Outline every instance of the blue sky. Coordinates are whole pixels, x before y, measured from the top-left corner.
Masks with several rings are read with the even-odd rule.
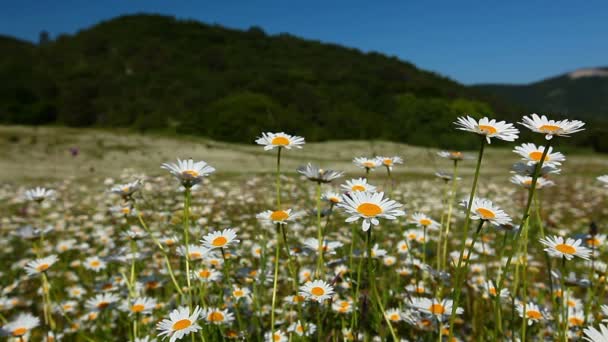
[[[247,28],[255,24],[271,34],[286,32],[302,37],[355,47],[365,51],[377,51],[409,61],[422,68],[432,70],[466,84],[485,82],[526,83],[582,67],[595,66],[608,66],[608,1],[536,1],[455,1],[396,1],[314,1],[263,1],[111,0],[95,1],[57,0],[53,1],[35,0],[1,0],[0,33],[36,41],[40,30],[47,30],[54,36],[60,33],[72,33],[106,19],[123,14],[150,12],[220,24],[231,28]]]

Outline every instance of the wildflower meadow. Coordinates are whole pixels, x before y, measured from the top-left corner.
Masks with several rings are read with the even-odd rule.
[[[364,156],[353,150],[342,150],[353,163],[347,172],[332,158],[306,160],[307,139],[294,132],[261,132],[250,140],[267,172],[249,172],[248,161],[235,159],[243,171],[227,173],[203,155],[186,155],[176,146],[171,157],[153,167],[113,170],[114,176],[89,176],[51,180],[36,178],[35,184],[4,183],[0,189],[0,322],[2,338],[11,341],[383,341],[608,341],[607,244],[608,163],[603,162],[603,175],[579,169],[568,152],[569,138],[588,128],[579,120],[551,120],[544,115],[530,114],[512,123],[465,113],[452,124],[453,133],[478,137],[477,151],[433,151],[434,165],[427,165],[404,149],[397,154],[380,151]],[[407,170],[424,167],[415,177]],[[497,143],[504,152],[497,158]]]

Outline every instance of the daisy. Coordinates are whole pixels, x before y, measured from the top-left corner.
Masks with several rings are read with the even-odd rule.
[[[185,246],[179,246],[177,249],[177,253],[182,256],[184,256],[188,255],[188,259],[191,260],[201,260],[208,252],[209,254],[209,249],[205,247],[196,245],[189,244],[188,247],[187,252]]]
[[[573,327],[582,327],[585,322],[585,316],[584,311],[583,309],[575,308],[568,308],[568,326]],[[589,320],[591,322],[593,321],[593,317],[591,316],[590,315]]]
[[[55,255],[51,255],[44,258],[36,259],[27,263],[25,269],[26,273],[30,276],[38,274],[45,272],[55,263],[60,259]]]
[[[351,300],[343,300],[339,299],[332,302],[332,310],[338,313],[345,314],[352,312],[353,308],[353,304]]]
[[[85,307],[90,310],[100,311],[107,308],[112,304],[118,301],[120,299],[117,295],[109,293],[105,293],[101,294],[98,294],[94,297],[88,299],[85,303]]]
[[[204,282],[214,282],[220,280],[222,277],[222,273],[216,270],[208,268],[203,268],[193,272],[195,277]]]
[[[378,163],[379,164],[384,166],[390,171],[392,171],[393,166],[396,164],[403,164],[403,160],[401,157],[397,156],[389,157],[377,156],[376,159]]]
[[[322,199],[328,202],[330,202],[330,204],[335,205],[341,202],[342,202],[342,198],[341,194],[338,193],[333,191],[328,191],[323,194]]]
[[[518,162],[512,165],[512,172],[519,174],[523,176],[528,176],[533,177],[536,171],[536,164],[530,164],[522,162]],[[538,177],[544,177],[551,174],[560,174],[561,171],[562,170],[552,165],[544,165],[544,163],[539,173]]]
[[[297,148],[301,148],[305,143],[304,137],[292,136],[281,132],[279,133],[262,133],[262,136],[255,140],[256,143],[264,146],[264,150],[271,150],[276,147],[281,148],[291,149],[293,147]]]
[[[256,216],[260,221],[271,224],[285,224],[294,220],[303,215],[299,213],[292,213],[291,209],[286,210],[280,210],[274,211],[268,210],[258,214]]]
[[[453,300],[445,299],[442,300],[425,298],[413,297],[411,300],[411,306],[421,312],[432,315],[440,319],[451,314],[453,304]],[[456,310],[456,314],[462,314],[465,310],[459,307]]]
[[[30,189],[26,191],[24,195],[26,199],[30,201],[41,202],[45,200],[46,199],[50,199],[54,198],[55,194],[55,191],[41,187],[35,187],[37,188]]]
[[[394,323],[400,322],[402,319],[402,315],[399,309],[392,308],[394,309],[389,309],[385,311],[385,317],[390,321]]]
[[[456,161],[458,161],[466,159],[464,153],[457,151],[440,151],[436,154],[440,157]]]
[[[205,321],[211,324],[219,325],[231,323],[234,319],[234,315],[227,310],[228,309],[221,310],[217,308],[213,308],[209,307],[211,308],[204,309],[202,315]]]
[[[329,183],[334,180],[343,176],[343,172],[327,169],[322,169],[315,165],[309,163],[305,166],[299,167],[296,171],[301,174],[311,181],[319,183]]]
[[[345,192],[374,192],[376,189],[376,187],[367,183],[367,179],[363,178],[360,178],[356,179],[346,180],[346,184],[342,184],[341,187]]]
[[[397,245],[398,253],[403,254],[408,253],[409,249],[409,245],[408,244],[405,240],[402,240],[397,243]]]
[[[190,316],[189,309],[183,306],[173,310],[169,315],[169,318],[163,320],[157,324],[157,330],[161,331],[157,336],[165,336],[162,338],[170,337],[170,342],[176,341],[193,332],[196,332],[202,328],[196,323],[201,312],[201,309],[197,306]]]
[[[138,180],[125,184],[120,184],[115,186],[110,189],[110,192],[115,193],[123,197],[129,197],[134,193],[140,189],[143,184],[143,180],[139,179]]]
[[[237,301],[241,299],[246,299],[244,300],[249,301],[251,292],[248,288],[241,287],[236,285],[233,285],[233,289],[231,293],[232,295],[235,299]]]
[[[379,225],[378,217],[390,220],[394,220],[398,216],[404,216],[406,212],[397,208],[402,208],[402,204],[384,197],[384,192],[353,192],[348,196],[344,196],[344,202],[338,204],[338,206],[344,209],[351,216],[346,219],[346,222],[353,222],[362,219],[362,225],[363,231],[369,230],[370,225]]]
[[[525,188],[530,188],[531,184],[532,186],[533,177],[529,176],[514,175],[510,178],[511,183],[521,186]],[[535,189],[539,190],[546,187],[551,187],[556,184],[552,181],[542,177],[538,177],[536,182]]]
[[[496,297],[498,294],[498,292],[492,281],[493,280],[489,280],[483,284],[484,295],[487,299],[488,295],[490,297]],[[501,299],[505,299],[505,298],[509,297],[509,290],[506,288],[501,289],[501,290],[499,295]]]
[[[458,126],[457,129],[463,130],[479,134],[485,136],[489,145],[491,142],[490,138],[495,138],[507,141],[513,141],[518,138],[519,130],[512,126],[514,125],[503,121],[497,121],[494,119],[489,119],[486,117],[482,118],[478,121],[469,116],[464,117],[459,117],[455,123]]]
[[[603,182],[604,187],[607,187],[608,189],[608,175],[604,175],[597,177],[597,180],[601,182],[602,184]]]
[[[523,318],[526,317],[528,326],[540,321],[546,318],[544,313],[540,310],[539,306],[531,302],[526,305],[525,312],[524,316],[524,309],[523,304],[518,303],[516,308],[519,316]]]
[[[311,336],[316,330],[316,325],[312,323],[308,323],[304,325],[298,320],[298,321],[293,323],[288,327],[287,331],[290,332],[294,332],[299,336]]]
[[[539,163],[544,153],[545,147],[543,146],[537,146],[532,143],[526,143],[515,147],[513,151],[521,156],[523,160],[528,162],[528,164],[537,165],[535,164]],[[553,148],[550,146],[543,162],[543,165],[552,166],[559,166],[562,162],[566,160],[565,156],[559,152],[552,152]]]
[[[86,258],[83,264],[83,265],[86,269],[98,272],[103,269],[105,269],[107,265],[105,261],[96,256],[92,256],[87,258]]]
[[[599,326],[600,330],[597,329],[592,327],[587,327],[584,331],[585,336],[584,340],[592,342],[604,342],[608,341],[608,326],[600,324]]]
[[[357,167],[364,168],[367,172],[372,171],[377,167],[380,166],[380,162],[375,158],[357,157],[353,159],[353,162]]]
[[[331,254],[335,254],[336,249],[341,247],[344,245],[340,242],[336,241],[330,241],[324,240],[323,242],[322,249],[324,253]],[[316,252],[320,251],[319,250],[319,240],[315,238],[308,238],[304,240],[303,244],[310,249]]]
[[[326,300],[331,298],[334,293],[333,286],[322,280],[315,280],[313,281],[309,281],[300,287],[300,294],[306,298],[318,302],[322,302]]]
[[[539,116],[535,113],[530,117],[524,116],[520,124],[528,128],[534,132],[545,134],[545,139],[550,140],[554,136],[561,136],[568,137],[570,134],[582,131],[585,123],[577,120],[549,120],[545,115]]]
[[[288,339],[284,332],[280,330],[277,330],[273,332],[268,332],[264,334],[264,340],[268,342],[286,342],[289,340]]]
[[[149,314],[155,309],[157,304],[156,299],[147,297],[140,298],[135,298],[135,299],[123,302],[120,308],[121,310],[129,313],[129,315],[144,314]]]
[[[418,227],[423,228],[427,228],[433,230],[440,228],[440,224],[426,215],[422,213],[417,212],[412,215],[412,223],[415,223]]]
[[[195,162],[191,159],[185,160],[180,160],[178,157],[177,164],[173,163],[162,163],[161,168],[168,170],[185,188],[189,188],[203,181],[203,177],[208,176],[216,170],[203,161]]]
[[[544,250],[554,257],[563,257],[570,261],[574,256],[579,257],[583,259],[588,260],[591,253],[591,250],[585,247],[581,246],[582,240],[579,239],[575,240],[571,238],[564,239],[563,237],[559,236],[555,236],[551,237],[541,238],[540,242],[548,247],[544,249]]]
[[[29,313],[20,313],[15,320],[4,325],[1,329],[4,335],[16,337],[21,337],[36,327],[40,325],[40,319],[34,316]]]
[[[239,240],[236,239],[237,235],[234,229],[224,229],[223,231],[219,231],[207,234],[201,241],[204,246],[210,249],[220,248],[224,248],[228,246],[233,243],[239,243]]]
[[[473,198],[470,214],[470,218],[474,220],[482,220],[487,221],[491,224],[495,226],[499,226],[507,224],[511,222],[511,218],[501,209],[494,205],[490,200],[482,198]],[[467,204],[467,200],[463,200],[461,204],[466,208]]]

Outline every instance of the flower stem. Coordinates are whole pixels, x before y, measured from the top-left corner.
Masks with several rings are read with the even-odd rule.
[[[192,295],[191,290],[190,269],[190,265],[189,261],[190,257],[189,248],[189,224],[190,212],[191,192],[190,188],[186,188],[184,195],[185,198],[183,216],[183,230],[185,246],[186,254],[185,260],[186,268],[186,277],[188,296],[188,303],[190,311],[192,311]]]
[[[316,220],[318,232],[318,250],[316,271],[315,273],[317,278],[322,277],[324,270],[323,271],[324,265],[323,255],[324,253],[324,247],[323,232],[321,224],[321,183],[317,181],[316,192]]]
[[[448,207],[448,212],[446,220],[446,227],[444,235],[444,240],[442,260],[442,265],[440,269],[441,270],[445,269],[447,260],[448,239],[451,225],[451,217],[453,209],[453,204],[455,199],[456,193],[456,188],[458,169],[458,162],[456,159],[454,162],[454,166],[452,180],[452,185]]]

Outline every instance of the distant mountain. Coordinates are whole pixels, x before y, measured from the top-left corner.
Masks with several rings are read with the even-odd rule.
[[[596,68],[585,68],[529,84],[521,85],[482,84],[473,87],[479,90],[484,91],[532,110],[545,113],[558,113],[562,115],[580,117],[590,119],[608,120],[608,67],[600,67]]]
[[[0,36],[0,123],[33,124],[61,124],[71,126],[128,127],[142,131],[157,130],[206,136],[219,140],[250,143],[263,131],[284,131],[304,136],[310,141],[334,139],[383,139],[425,146],[439,146],[449,148],[469,148],[477,145],[476,137],[456,131],[453,125],[455,118],[466,113],[499,117],[513,122],[520,118],[522,111],[482,88],[467,87],[438,74],[420,69],[410,63],[374,52],[366,53],[347,47],[298,38],[288,34],[269,35],[256,26],[246,30],[238,30],[165,16],[141,14],[117,17],[70,35],[62,35],[53,40],[46,37],[36,44]],[[581,134],[572,143],[584,145],[590,141]]]

